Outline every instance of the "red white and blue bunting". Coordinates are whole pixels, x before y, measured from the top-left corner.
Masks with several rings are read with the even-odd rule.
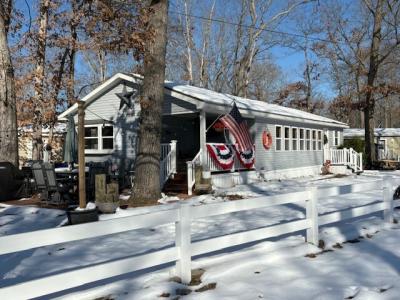
[[[255,162],[255,150],[253,147],[252,149],[241,152],[237,149],[236,150],[237,156],[242,166],[248,169],[251,169],[253,166]]]
[[[223,170],[227,170],[231,169],[234,163],[234,151],[232,146],[231,145],[221,144],[206,144],[207,148],[210,155],[217,165],[223,169]]]

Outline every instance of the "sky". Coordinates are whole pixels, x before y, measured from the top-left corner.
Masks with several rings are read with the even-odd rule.
[[[281,69],[287,82],[293,82],[301,80],[302,68],[304,64],[304,59],[303,54],[287,48],[277,46],[270,49],[272,59]],[[15,0],[15,6],[25,15],[27,20],[29,19],[28,6],[29,4],[32,19],[34,20],[37,15],[37,10],[38,0]],[[206,16],[206,7],[209,7],[212,0],[204,0],[200,1],[192,1],[196,8],[196,15],[202,16]],[[220,7],[215,10],[218,12],[228,13],[234,9],[238,9],[233,6],[232,1],[217,0],[216,5]],[[334,97],[335,94],[328,82],[321,80],[317,87],[321,93],[325,94],[329,98]],[[297,34],[299,33],[291,21],[287,17],[277,29],[286,32]],[[84,74],[88,71],[88,67],[80,55],[78,56],[76,62],[76,69],[78,74]],[[177,6],[177,0],[170,0],[170,5],[169,9],[170,13],[179,12],[179,6]],[[23,28],[27,30],[29,24],[23,24]],[[313,9],[311,6],[306,9]],[[214,18],[218,18],[217,14]]]

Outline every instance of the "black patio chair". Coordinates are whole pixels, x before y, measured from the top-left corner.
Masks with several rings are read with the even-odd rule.
[[[55,170],[53,165],[47,162],[36,162],[32,164],[32,170],[36,185],[37,191],[41,193],[44,201],[48,204],[59,205],[70,204],[71,200],[69,193],[73,187],[73,183],[67,178],[63,179],[57,179],[56,176]]]

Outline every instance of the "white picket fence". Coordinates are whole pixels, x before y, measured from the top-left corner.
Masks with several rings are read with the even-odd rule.
[[[0,238],[0,255],[46,246],[91,238],[171,223],[175,223],[175,246],[168,248],[124,259],[99,264],[40,278],[9,286],[0,289],[0,299],[22,299],[39,297],[104,279],[171,262],[175,262],[175,271],[185,284],[191,281],[191,260],[193,256],[204,254],[230,247],[281,235],[306,230],[306,241],[313,244],[318,245],[319,239],[318,235],[320,226],[377,212],[382,211],[385,221],[393,223],[393,206],[400,206],[400,200],[393,201],[394,183],[391,177],[368,182],[317,189],[313,188],[304,191],[226,202],[196,206],[191,206],[183,202],[179,207],[168,210],[104,221],[6,236]],[[197,219],[235,212],[300,202],[305,202],[306,212],[305,218],[275,225],[193,242],[191,240],[191,224]],[[363,206],[335,212],[319,215],[317,208],[318,199],[351,193],[364,192],[371,190],[382,190],[382,201]]]
[[[334,149],[330,148],[325,151],[325,160],[330,160],[333,166],[334,165],[344,165],[349,167],[353,169],[355,173],[356,172],[360,172],[363,171],[362,154],[357,152],[353,149],[352,148]]]

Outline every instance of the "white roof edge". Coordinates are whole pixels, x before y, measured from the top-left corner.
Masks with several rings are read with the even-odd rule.
[[[122,80],[126,80],[132,82],[136,82],[135,77],[136,77],[140,76],[136,74],[131,74],[134,76],[130,76],[122,73],[117,73],[104,82],[99,86],[89,93],[84,97],[80,100],[86,102],[88,105],[93,100],[100,94],[106,90],[110,85]],[[72,113],[76,111],[78,106],[76,102],[75,104],[70,107],[58,116],[58,120],[63,121],[65,121],[67,116]]]

